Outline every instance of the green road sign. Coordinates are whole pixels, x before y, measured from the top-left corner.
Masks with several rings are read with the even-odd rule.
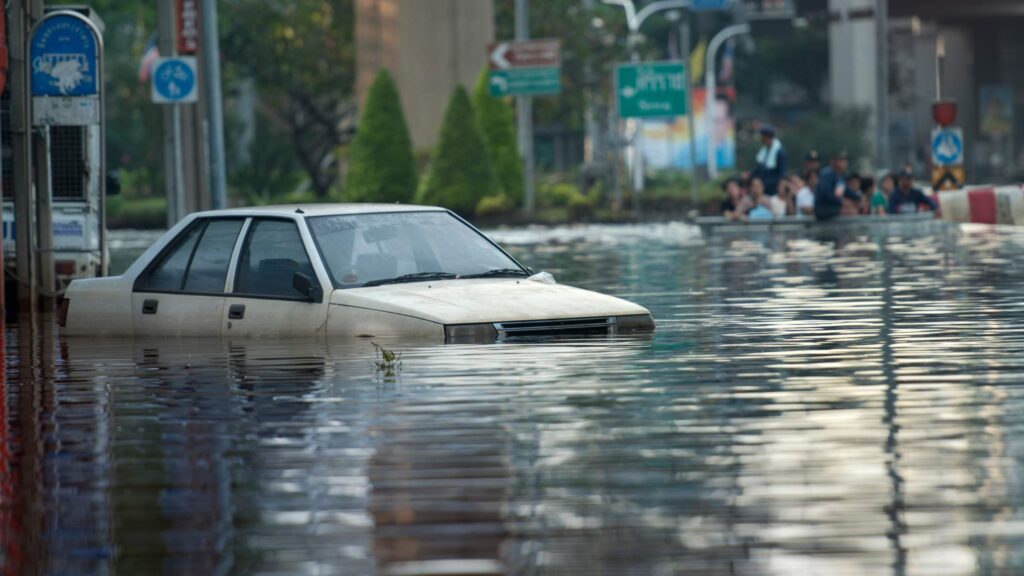
[[[539,67],[537,68],[511,68],[503,70],[491,70],[488,76],[491,96],[558,94],[561,88],[560,73],[560,67]]]
[[[640,118],[681,116],[687,114],[687,91],[686,66],[681,62],[624,63],[617,66],[615,88],[617,105],[620,118]]]

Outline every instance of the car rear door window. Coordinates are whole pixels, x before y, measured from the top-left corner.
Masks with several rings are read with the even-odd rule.
[[[211,220],[207,226],[199,242],[188,271],[184,291],[188,292],[215,293],[223,292],[231,256],[240,230],[243,224],[243,220]]]
[[[148,275],[141,284],[142,289],[154,291],[179,291],[182,287],[187,269],[198,239],[204,227],[200,225],[190,228],[175,248],[165,254],[159,263]]]
[[[292,220],[257,219],[252,222],[240,254],[234,289],[234,294],[260,296],[287,299],[300,299],[304,297],[292,286],[294,274],[298,272],[305,274],[311,279],[316,280],[316,276],[296,225]]]
[[[200,223],[191,227],[173,249],[166,253],[155,267],[151,269],[138,286],[140,290],[162,292],[223,293],[231,256],[244,220],[240,219],[216,219]]]

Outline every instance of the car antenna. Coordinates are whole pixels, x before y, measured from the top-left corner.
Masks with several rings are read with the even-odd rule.
[[[296,208],[295,213],[302,214],[306,213],[300,208]]]

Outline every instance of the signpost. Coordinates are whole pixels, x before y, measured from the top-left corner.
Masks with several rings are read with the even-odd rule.
[[[559,94],[561,87],[560,40],[529,40],[525,41],[496,43],[489,46],[489,84],[491,96]]]
[[[491,44],[488,49],[489,75],[488,79],[490,94],[495,97],[517,96],[517,128],[520,154],[524,162],[525,196],[524,208],[527,215],[534,209],[532,110],[531,95],[559,94],[561,86],[560,40],[554,39],[528,40],[527,0],[516,0],[516,41]]]
[[[100,55],[102,50],[99,32],[89,20],[79,14],[69,11],[51,13],[34,28],[30,41],[31,81],[33,124],[47,126],[52,125],[83,126],[99,124],[101,112],[99,91],[101,71]]]
[[[686,65],[680,62],[623,63],[616,67],[615,88],[617,110],[620,118],[648,118],[682,116],[687,114],[687,90]]]
[[[963,166],[964,154],[963,133],[961,128],[948,126],[934,129],[932,133],[931,143],[932,163],[932,187],[936,190],[948,190],[961,188],[965,180],[965,174]]]
[[[102,36],[95,24],[87,17],[71,10],[58,10],[45,15],[32,29],[29,42],[31,108],[33,125],[43,127],[36,142],[36,160],[38,264],[37,269],[44,298],[52,305],[51,296],[56,287],[53,257],[52,191],[50,129],[52,125],[85,127],[99,125],[100,139],[100,182],[105,181],[106,168],[105,147],[105,125],[102,92],[103,81]],[[99,191],[101,274],[106,272],[106,256],[105,187],[101,183]],[[30,222],[22,217],[21,222]]]
[[[151,97],[153,102],[159,104],[170,104],[193,103],[198,100],[197,81],[197,63],[195,57],[175,57],[173,58],[162,58],[155,60],[151,80]]]

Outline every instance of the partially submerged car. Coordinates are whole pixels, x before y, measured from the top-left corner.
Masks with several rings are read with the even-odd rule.
[[[60,322],[68,336],[302,336],[405,337],[438,342],[492,341],[506,337],[650,332],[654,326],[648,310],[625,300],[555,283],[546,275],[533,274],[475,228],[451,212],[441,208],[402,205],[338,204],[220,210],[193,214],[183,219],[143,254],[124,274],[116,277],[75,280],[68,288],[60,312]]]

